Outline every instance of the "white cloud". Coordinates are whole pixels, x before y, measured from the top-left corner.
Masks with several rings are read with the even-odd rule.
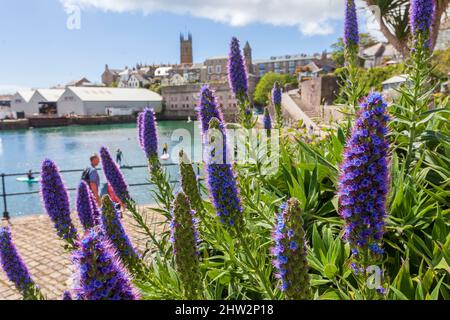
[[[189,14],[196,17],[205,18],[235,26],[242,26],[254,23],[265,23],[277,26],[296,26],[304,35],[325,35],[333,32],[332,21],[344,18],[344,1],[336,0],[60,0],[66,8],[73,5],[78,6],[83,10],[93,8],[109,11],[118,12],[140,11],[146,14],[159,11],[169,12],[179,14]]]

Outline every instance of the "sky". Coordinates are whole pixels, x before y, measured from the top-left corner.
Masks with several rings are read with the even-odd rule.
[[[208,57],[227,54],[229,42],[232,36],[237,36],[242,42],[249,41],[253,49],[253,59],[259,59],[277,55],[330,51],[330,46],[341,35],[343,28],[344,1],[336,0],[38,0],[0,0],[0,93],[13,93],[20,89],[46,87],[65,84],[72,80],[85,77],[94,82],[99,82],[106,63],[112,68],[132,67],[137,63],[179,63],[179,32],[191,32],[193,37],[194,62],[201,62]],[[365,11],[361,6],[360,14],[364,20]]]

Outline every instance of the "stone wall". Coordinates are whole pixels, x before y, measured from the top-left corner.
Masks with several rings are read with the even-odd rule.
[[[313,106],[316,108],[323,104],[332,105],[337,96],[339,92],[339,88],[335,76],[322,76],[324,77],[315,78],[305,81],[300,84],[301,88],[301,98],[302,102],[309,106]]]
[[[136,117],[133,115],[126,115],[124,116],[102,116],[70,117],[34,117],[27,119],[0,121],[0,130],[11,130],[26,129],[32,127],[36,128],[49,127],[54,127],[74,125],[93,125],[110,124],[129,123],[133,123],[136,121]]]

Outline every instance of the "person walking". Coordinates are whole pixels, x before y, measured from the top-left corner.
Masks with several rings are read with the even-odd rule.
[[[98,155],[97,154],[93,154],[90,158],[90,166],[85,169],[82,174],[82,180],[86,181],[90,188],[95,198],[97,203],[99,206],[101,205],[99,193],[100,179],[97,169],[97,167],[100,163],[100,159]]]

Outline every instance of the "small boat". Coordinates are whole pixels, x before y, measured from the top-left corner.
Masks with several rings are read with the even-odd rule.
[[[164,154],[159,158],[162,160],[168,160],[170,158],[169,154]]]
[[[30,179],[27,177],[20,177],[16,179],[16,180],[20,182],[33,183],[37,183],[41,180],[39,179],[41,178],[35,177],[31,179]]]
[[[188,118],[187,123],[191,123],[192,121],[190,116],[188,116]]]

